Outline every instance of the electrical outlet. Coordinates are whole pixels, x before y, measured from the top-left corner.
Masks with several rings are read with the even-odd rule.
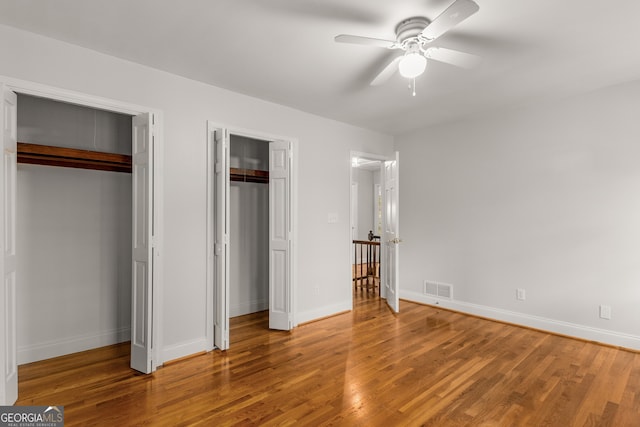
[[[607,305],[600,305],[599,308],[599,316],[600,318],[610,320],[611,318],[611,307]]]
[[[526,298],[526,293],[524,289],[517,289],[516,292],[516,296],[517,300],[519,300],[524,301]]]

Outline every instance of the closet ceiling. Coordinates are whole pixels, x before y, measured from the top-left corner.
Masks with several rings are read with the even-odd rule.
[[[334,36],[345,33],[393,40],[395,24],[406,17],[420,15],[433,19],[451,4],[453,0],[192,0],[181,2],[150,0],[19,0],[0,0],[0,23],[33,32],[221,87],[319,115],[392,134],[396,134],[491,109],[558,98],[640,78],[640,24],[640,2],[633,0],[606,2],[575,0],[477,0],[480,11],[438,40],[441,46],[481,55],[484,61],[478,69],[466,71],[435,62],[430,63],[426,73],[417,80],[417,96],[413,98],[407,88],[407,81],[396,75],[384,86],[372,87],[368,84],[394,52],[369,47],[334,43]]]

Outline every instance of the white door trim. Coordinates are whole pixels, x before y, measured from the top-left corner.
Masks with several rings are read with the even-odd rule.
[[[293,137],[279,135],[231,126],[223,123],[212,121],[207,121],[207,129],[225,129],[232,135],[267,141],[288,141],[291,145],[292,159],[290,195],[291,211],[291,231],[293,235],[291,243],[290,270],[290,279],[289,288],[291,304],[292,327],[296,327],[298,323],[297,319],[296,288],[298,274],[297,263],[297,249],[298,223],[297,219],[298,209],[297,203],[298,151],[298,139]],[[214,260],[212,249],[214,243],[212,229],[213,229],[214,207],[213,178],[215,174],[213,162],[208,154],[207,159],[207,192],[206,196],[207,216],[207,278],[206,293],[207,297],[206,307],[207,313],[205,317],[207,324],[205,325],[207,345],[207,351],[214,350],[213,324],[214,314],[214,282],[213,278]],[[207,131],[206,142],[209,146],[209,136]]]
[[[153,203],[154,215],[154,257],[153,278],[154,282],[153,305],[153,352],[154,368],[162,365],[163,361],[161,357],[162,337],[163,279],[163,258],[164,224],[163,217],[164,191],[163,166],[164,162],[163,135],[163,111],[158,109],[69,90],[47,85],[0,75],[0,83],[4,83],[5,87],[19,94],[29,95],[104,110],[130,115],[138,115],[144,113],[150,113],[154,115],[155,121],[155,147],[153,160],[154,176],[154,199]]]

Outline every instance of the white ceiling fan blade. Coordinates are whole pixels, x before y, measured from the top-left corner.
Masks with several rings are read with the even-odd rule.
[[[384,84],[398,69],[398,65],[399,61],[404,57],[401,55],[392,60],[370,83],[371,86],[378,86]]]
[[[475,55],[445,48],[437,47],[430,47],[425,52],[425,56],[426,58],[449,64],[466,69],[471,69],[476,67],[481,63],[481,58]]]
[[[421,35],[428,40],[434,40],[452,28],[478,11],[479,7],[473,0],[457,0],[452,4],[441,14],[436,18],[422,31]]]
[[[337,42],[342,43],[356,44],[372,46],[385,48],[392,49],[397,47],[396,41],[387,40],[375,38],[364,37],[360,36],[340,34],[333,39]]]

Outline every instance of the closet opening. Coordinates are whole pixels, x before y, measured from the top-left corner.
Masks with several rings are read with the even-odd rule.
[[[162,306],[162,174],[162,112],[144,107],[72,92],[24,81],[12,80],[10,84],[0,82],[3,101],[0,105],[0,141],[3,148],[0,175],[2,179],[0,203],[0,239],[4,242],[3,259],[0,263],[2,322],[2,351],[4,358],[0,368],[0,404],[14,404],[18,398],[18,365],[129,340],[129,366],[140,373],[152,373],[160,364],[161,332],[159,328]],[[103,153],[105,141],[116,141],[112,147],[124,147],[125,152]],[[128,145],[119,137],[112,139],[103,136],[102,122],[111,123],[104,135],[116,134],[128,139]],[[128,252],[131,258],[123,262],[115,252]],[[128,229],[129,239],[117,237],[115,232]],[[119,215],[119,221],[106,220],[109,212]],[[64,231],[53,238],[48,226]],[[55,111],[42,108],[40,102],[56,106]],[[111,288],[94,284],[105,280],[111,281]],[[114,182],[106,180],[104,175],[121,176]],[[119,190],[122,181],[130,183],[122,194]],[[110,251],[95,243],[102,240],[107,243]],[[34,286],[24,284],[25,280],[38,281]],[[130,193],[128,207],[123,194]],[[56,147],[54,140],[67,142]],[[18,96],[22,104],[18,113]],[[80,233],[81,240],[71,238]],[[77,210],[65,210],[75,206]]]
[[[210,296],[207,300],[207,349],[229,349],[229,318],[268,309],[268,329],[291,330],[295,325],[294,313],[295,247],[295,158],[294,141],[254,132],[233,130],[210,121],[207,125],[207,291]]]
[[[17,115],[18,162],[17,169],[17,248],[20,255],[17,259],[17,331],[18,365],[128,341],[131,339],[132,275],[132,116],[22,94],[18,94]]]
[[[230,134],[229,143],[229,170],[230,174],[229,193],[229,313],[230,318],[268,310],[269,306],[269,142],[245,136]],[[268,324],[264,324],[264,330],[268,329]]]

